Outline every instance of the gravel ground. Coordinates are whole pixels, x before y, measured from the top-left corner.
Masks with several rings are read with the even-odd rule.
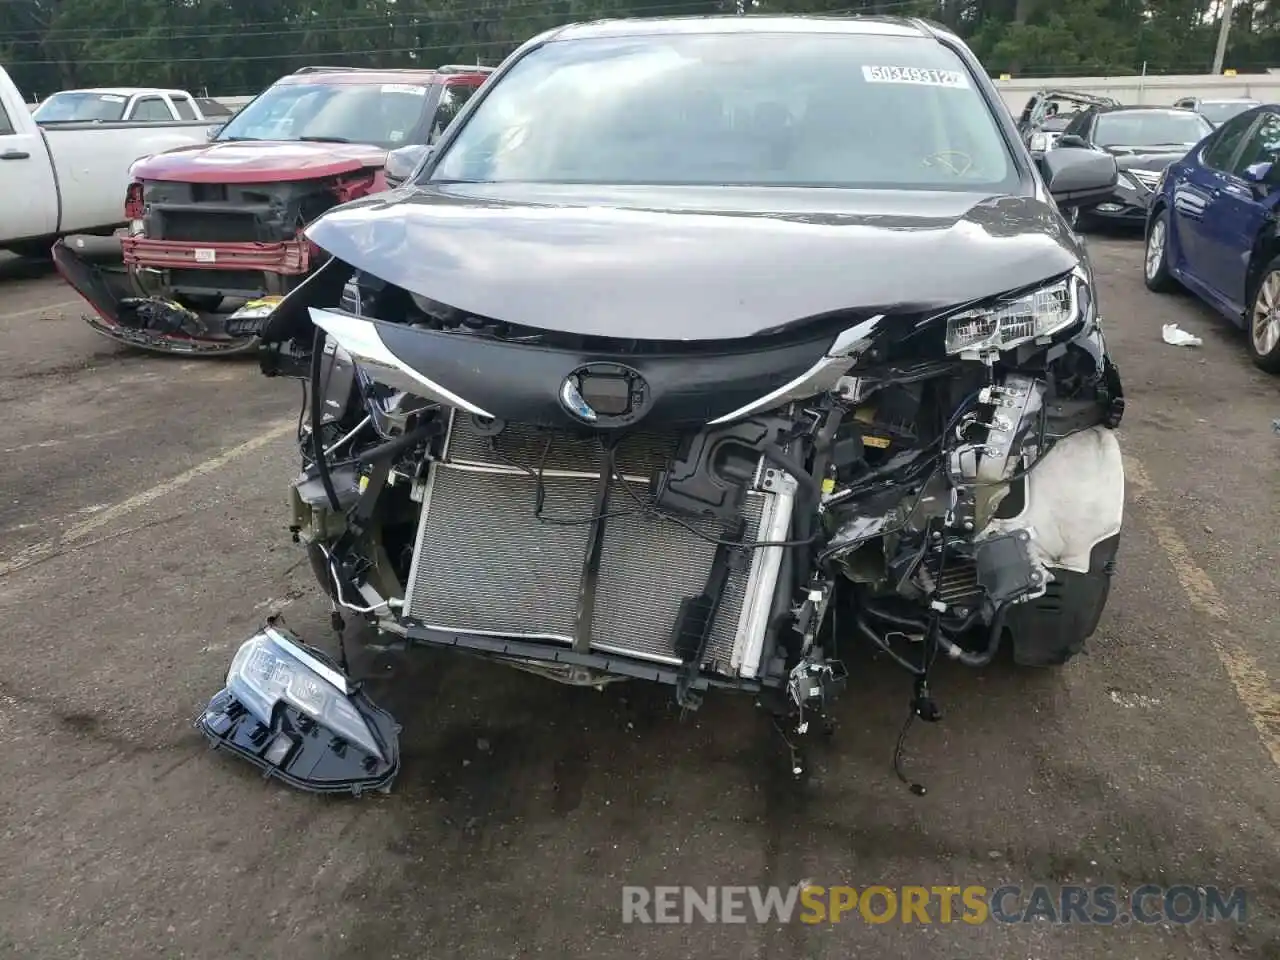
[[[0,955],[28,958],[367,957],[836,958],[1280,957],[1280,629],[1276,623],[1278,382],[1251,368],[1241,335],[1186,297],[1149,295],[1140,282],[1141,243],[1114,236],[1091,240],[1110,337],[1130,403],[1120,434],[1129,473],[1127,525],[1115,591],[1090,653],[1057,672],[945,670],[933,685],[946,719],[910,734],[908,770],[929,792],[912,797],[888,767],[911,685],[888,665],[858,663],[840,708],[840,736],[815,750],[813,782],[793,787],[770,729],[745,701],[719,696],[682,721],[665,690],[623,685],[602,693],[566,689],[504,668],[450,656],[356,657],[374,696],[404,723],[404,770],[391,796],[355,801],[297,794],[206,748],[189,721],[221,683],[232,652],[268,611],[281,610],[302,634],[324,638],[325,611],[285,527],[285,485],[296,467],[289,436],[300,399],[297,384],[262,379],[251,362],[194,362],[122,351],[83,325],[72,292],[38,265],[0,262],[0,423],[0,618],[9,623],[0,674]],[[921,924],[623,925],[623,884],[791,885],[805,879],[826,885],[1175,884],[1248,888],[1249,922],[1181,925]],[[1200,350],[1163,345],[1160,324],[1173,321],[1205,339]]]

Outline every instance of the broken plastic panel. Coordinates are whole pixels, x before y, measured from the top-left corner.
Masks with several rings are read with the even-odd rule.
[[[328,658],[279,626],[269,625],[240,646],[227,676],[227,686],[213,698],[196,724],[216,747],[225,747],[272,775],[302,789],[321,792],[359,792],[388,789],[399,768],[398,724],[350,683]]]

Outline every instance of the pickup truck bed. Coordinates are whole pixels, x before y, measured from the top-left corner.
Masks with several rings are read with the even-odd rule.
[[[0,67],[0,196],[4,196],[4,214],[0,219],[0,246],[22,254],[45,253],[55,237],[71,233],[102,232],[124,223],[124,204],[130,165],[139,158],[176,147],[206,142],[208,120],[162,123],[82,123],[52,125],[44,128],[34,122],[24,101],[5,71]]]

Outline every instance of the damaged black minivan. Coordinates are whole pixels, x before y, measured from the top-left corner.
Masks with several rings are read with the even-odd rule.
[[[686,709],[714,689],[756,695],[792,732],[823,716],[860,645],[889,658],[915,679],[915,710],[929,715],[928,670],[940,655],[979,668],[1005,648],[1022,665],[1061,665],[1083,648],[1106,604],[1122,524],[1124,471],[1114,432],[1124,409],[1120,377],[1105,348],[1090,263],[1060,211],[1107,196],[1117,177],[1108,154],[1069,148],[1046,152],[1038,170],[979,63],[955,35],[916,19],[728,17],[600,22],[554,29],[526,43],[497,70],[429,153],[396,157],[404,186],[333,209],[305,232],[332,259],[262,322],[263,371],[308,382],[311,411],[299,438],[301,473],[292,483],[293,528],[337,614],[367,619],[389,642],[470,652],[575,685],[634,678],[667,684]],[[247,641],[199,724],[210,738],[299,787],[357,791],[388,786],[399,764],[395,724],[348,681],[342,666],[275,622]]]

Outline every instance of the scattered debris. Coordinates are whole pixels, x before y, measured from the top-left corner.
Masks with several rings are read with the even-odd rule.
[[[1148,708],[1161,704],[1159,699],[1140,694],[1127,694],[1113,688],[1108,690],[1109,698],[1116,704],[1129,709],[1138,708]]]
[[[1188,333],[1180,329],[1175,322],[1162,326],[1162,339],[1170,345],[1196,347],[1202,346],[1203,340],[1199,337]]]

